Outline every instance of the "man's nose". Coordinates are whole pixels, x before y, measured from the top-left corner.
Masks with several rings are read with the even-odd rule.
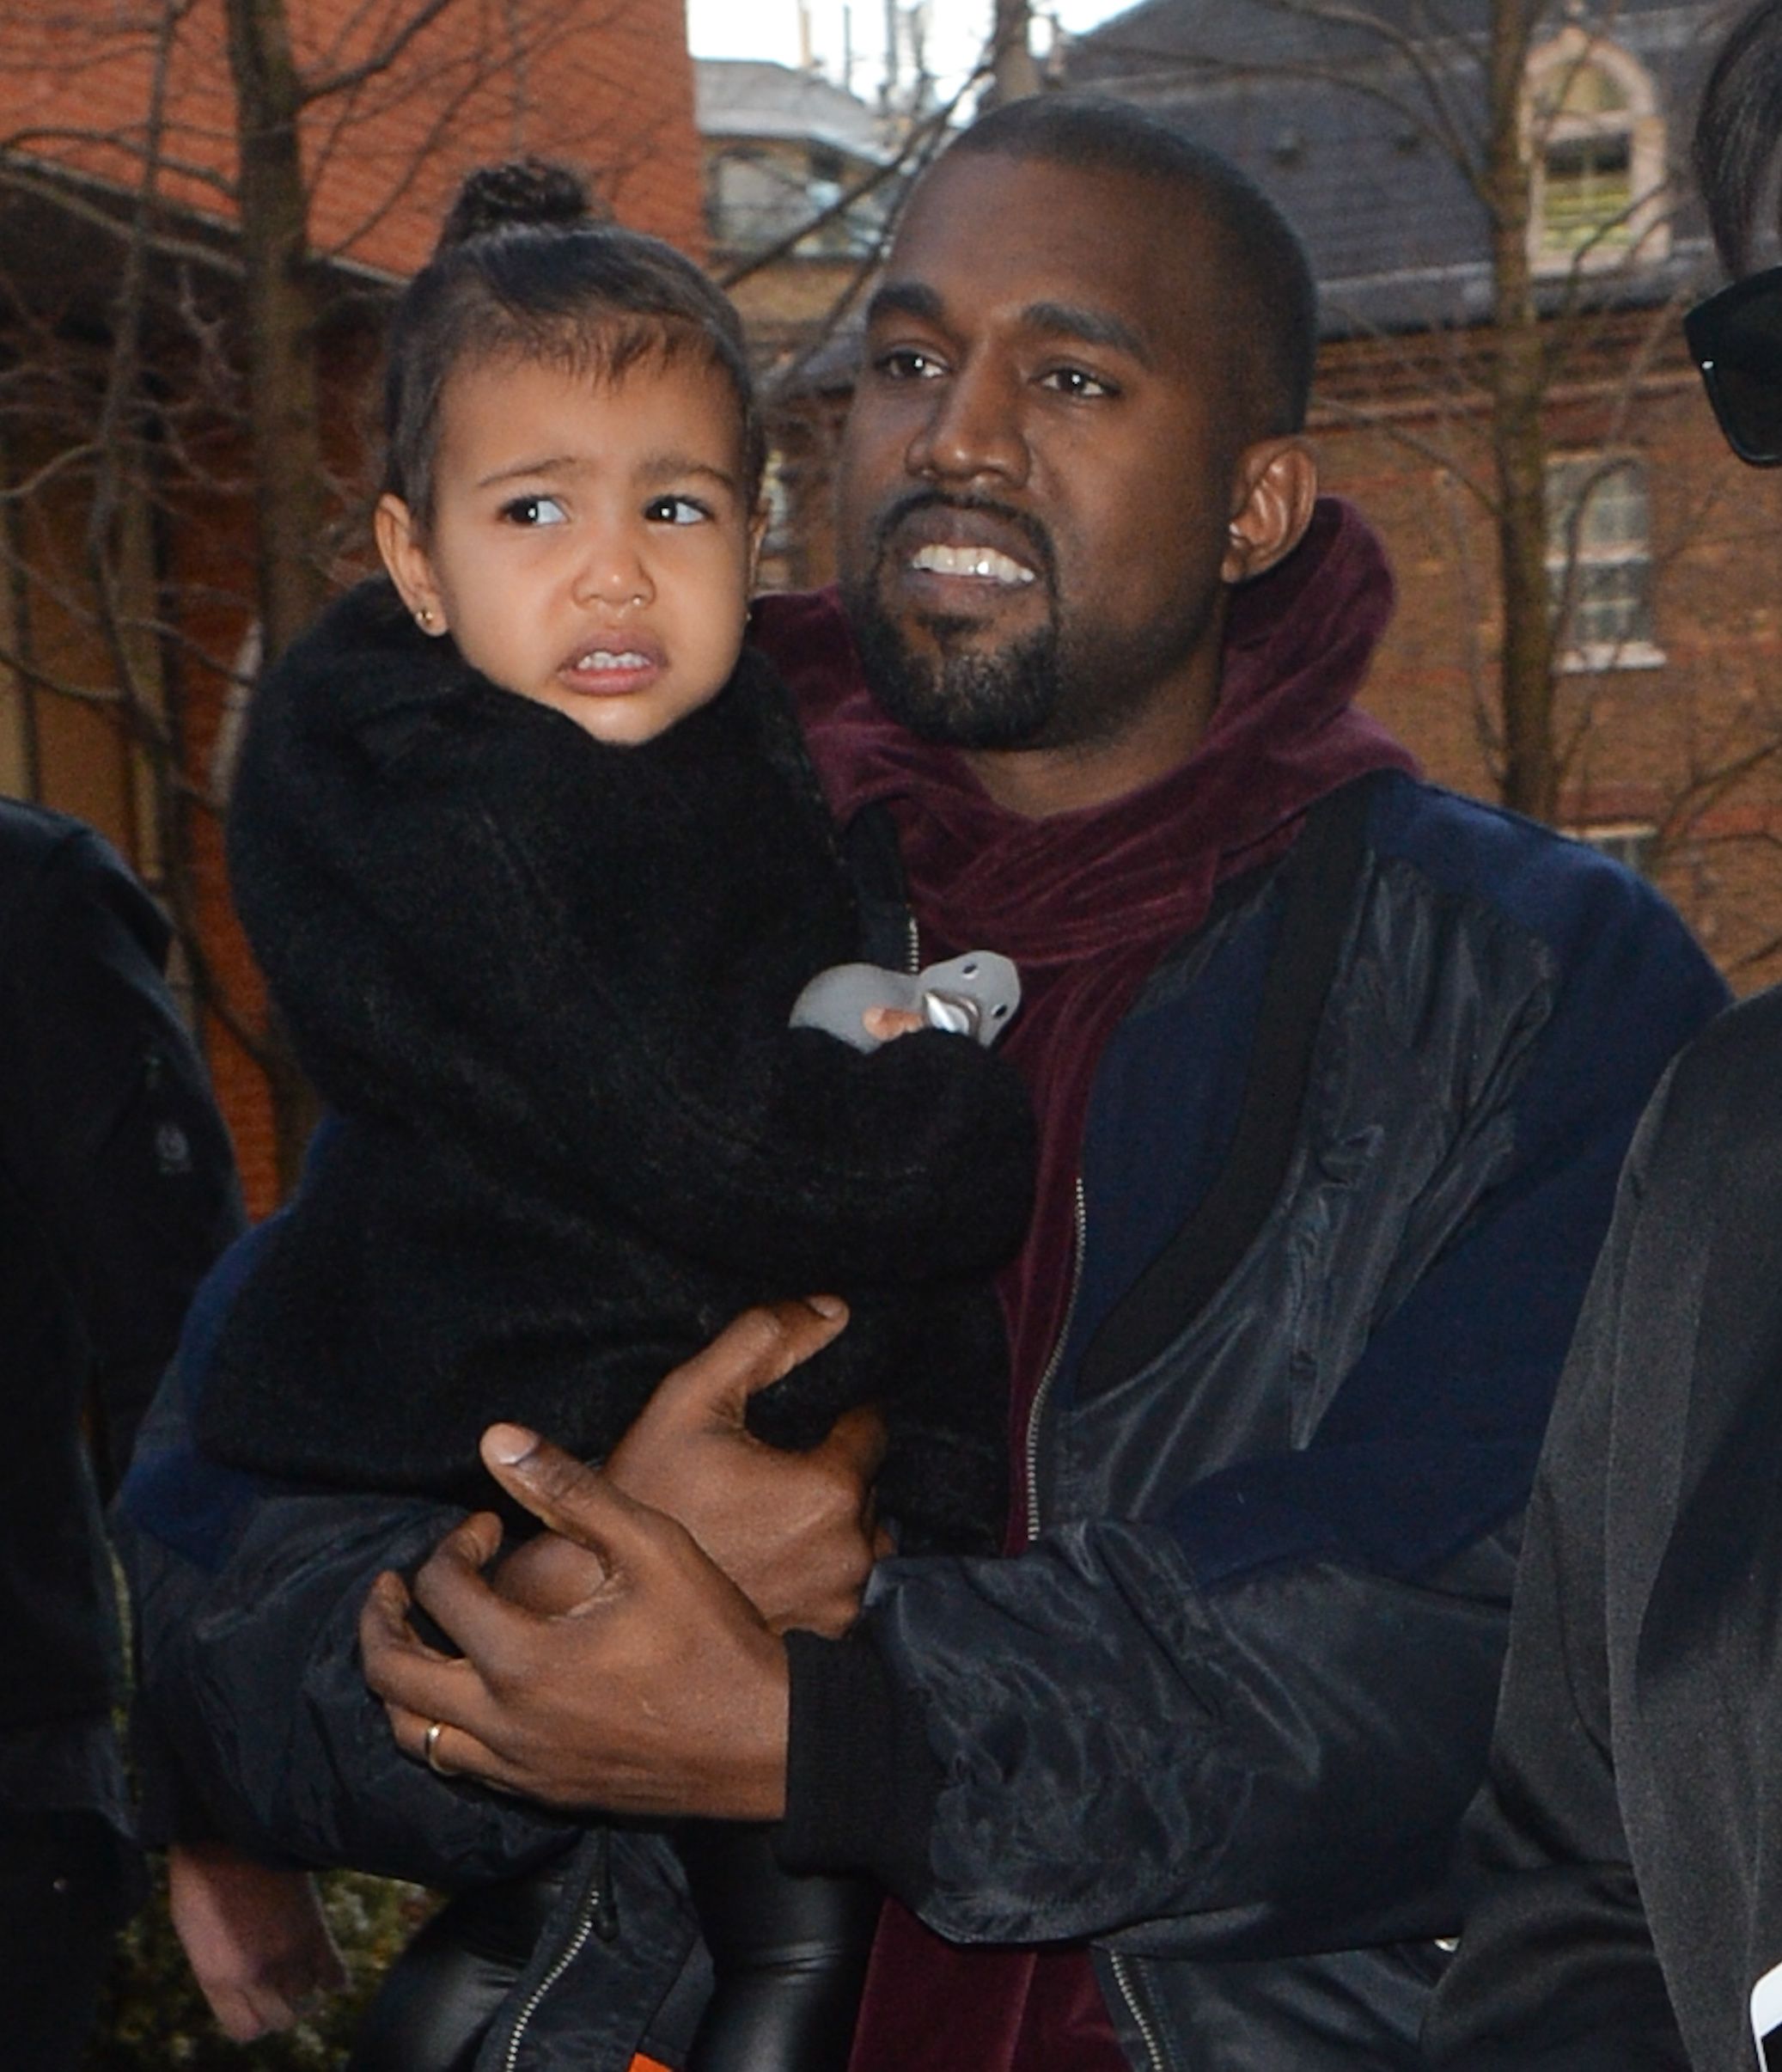
[[[934,394],[931,409],[912,438],[906,455],[907,471],[917,477],[958,482],[986,476],[1016,486],[1026,482],[1029,457],[1020,413],[1018,382],[992,369],[963,370],[932,384]]]
[[[621,529],[603,529],[591,537],[577,566],[574,590],[577,603],[601,605],[611,610],[640,608],[654,600],[655,586],[638,543]]]

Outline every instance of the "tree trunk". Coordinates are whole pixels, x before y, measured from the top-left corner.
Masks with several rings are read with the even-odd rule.
[[[305,99],[292,51],[284,0],[226,0],[229,63],[235,88],[239,157],[237,199],[244,265],[249,422],[258,529],[256,568],[263,669],[318,614],[328,593],[319,547],[329,513],[323,473],[316,290],[308,246],[308,195],[302,162],[299,121]],[[266,1026],[264,1066],[272,1099],[281,1184],[289,1190],[318,1114],[314,1097],[291,1059],[275,1016]]]
[[[1486,185],[1491,217],[1494,337],[1492,378],[1492,437],[1497,489],[1496,523],[1502,610],[1500,695],[1503,733],[1502,796],[1506,805],[1544,821],[1554,820],[1559,804],[1553,692],[1554,638],[1547,553],[1546,438],[1542,407],[1546,382],[1545,345],[1535,299],[1529,235],[1533,183],[1522,118],[1522,99],[1530,35],[1529,0],[1494,0],[1492,21]]]
[[[322,467],[321,418],[316,353],[316,290],[308,248],[308,203],[297,125],[303,104],[302,83],[293,58],[284,0],[226,0],[229,60],[236,92],[239,158],[238,205],[246,277],[246,321],[250,424],[259,534],[257,577],[263,658],[272,662],[317,614],[327,594],[319,546],[328,514]]]

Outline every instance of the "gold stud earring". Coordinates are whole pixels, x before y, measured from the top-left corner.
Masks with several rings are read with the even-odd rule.
[[[417,609],[414,614],[417,623],[424,630],[430,631],[433,623],[434,614],[430,608],[423,607]]]

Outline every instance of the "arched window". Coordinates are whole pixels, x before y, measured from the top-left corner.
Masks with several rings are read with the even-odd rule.
[[[1641,457],[1627,452],[1593,451],[1553,455],[1547,462],[1547,560],[1562,667],[1578,671],[1654,667],[1664,659],[1655,641],[1648,475]]]
[[[1651,76],[1630,54],[1572,26],[1530,56],[1524,113],[1533,182],[1530,232],[1531,257],[1537,272],[1554,272],[1661,258],[1668,248],[1669,231],[1663,208],[1664,138]]]

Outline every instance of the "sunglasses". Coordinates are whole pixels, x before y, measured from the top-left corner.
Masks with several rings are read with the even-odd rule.
[[[1760,468],[1782,464],[1782,266],[1742,278],[1700,303],[1685,315],[1684,330],[1689,349],[1700,370],[1716,418],[1733,452],[1742,461]]]

